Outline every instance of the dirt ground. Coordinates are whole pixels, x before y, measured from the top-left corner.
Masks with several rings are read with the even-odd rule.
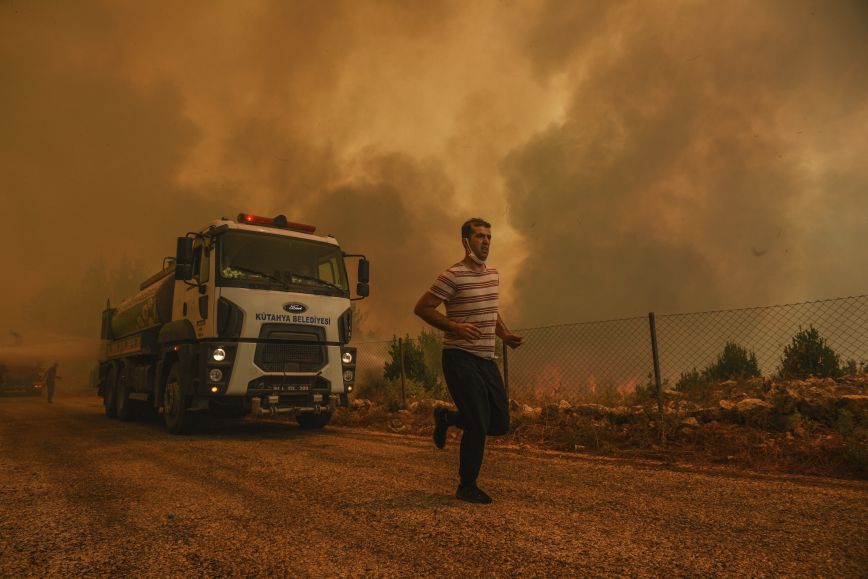
[[[426,438],[333,427],[317,433],[303,432],[292,422],[246,420],[240,423],[216,423],[187,438],[166,435],[159,421],[124,423],[104,417],[97,397],[65,397],[60,392],[52,406],[40,398],[0,397],[0,576],[166,575],[419,576],[711,575],[724,576],[865,576],[868,560],[868,486],[865,482],[682,467],[497,447],[488,452],[480,483],[496,500],[485,507],[454,500],[458,454],[456,443],[438,452]]]

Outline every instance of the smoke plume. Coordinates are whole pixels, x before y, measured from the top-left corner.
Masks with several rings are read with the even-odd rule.
[[[327,2],[173,3],[29,2],[0,2],[0,155],[0,194],[6,222],[0,233],[5,273],[0,325],[26,335],[36,322],[23,302],[81,286],[83,274],[102,261],[115,265],[125,255],[154,271],[173,250],[174,238],[215,218],[247,211],[311,223],[373,261],[372,297],[362,303],[370,328],[385,336],[419,328],[411,308],[439,271],[462,257],[457,226],[472,214],[494,223],[491,263],[502,271],[504,317],[516,327],[670,311],[744,306],[865,292],[868,283],[868,255],[862,249],[868,205],[868,46],[868,13],[863,2],[620,2]],[[83,328],[99,311],[80,311]],[[38,322],[52,331],[50,315]]]

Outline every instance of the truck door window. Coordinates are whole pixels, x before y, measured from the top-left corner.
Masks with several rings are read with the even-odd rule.
[[[334,284],[337,284],[339,280],[335,274],[334,263],[333,261],[326,261],[320,263],[318,269],[318,276],[319,278]]]
[[[205,251],[202,243],[194,244],[193,263],[192,269],[194,273],[194,277],[198,283],[203,284],[207,282],[209,278],[209,258]]]
[[[192,271],[195,278],[198,280],[201,262],[202,252],[202,248],[201,244],[194,244],[193,253]]]
[[[201,250],[200,262],[198,270],[198,279],[199,283],[204,284],[208,282],[210,277],[210,259],[209,252],[205,251],[203,246]]]

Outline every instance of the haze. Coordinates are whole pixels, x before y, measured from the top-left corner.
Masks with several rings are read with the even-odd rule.
[[[16,330],[36,356],[45,354],[34,341],[96,337],[100,307],[113,291],[148,276],[174,248],[174,238],[215,218],[245,211],[316,224],[320,232],[334,234],[348,251],[366,253],[372,262],[372,296],[363,303],[367,331],[384,337],[421,327],[411,308],[439,271],[463,257],[457,228],[469,216],[482,216],[494,224],[491,264],[501,269],[504,318],[517,328],[667,312],[751,306],[862,294],[868,289],[868,254],[865,250],[868,180],[868,5],[864,2],[269,2],[32,2],[0,1],[0,193],[5,224],[0,233],[3,272],[0,339],[11,347]]]

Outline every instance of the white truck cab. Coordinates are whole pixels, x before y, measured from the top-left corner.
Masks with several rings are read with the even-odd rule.
[[[292,414],[305,428],[322,428],[338,405],[346,405],[355,380],[355,349],[348,346],[352,333],[351,300],[368,296],[369,264],[364,256],[343,253],[335,237],[316,235],[314,226],[288,222],[284,216],[269,218],[240,213],[236,220],[220,219],[177,240],[177,254],[162,271],[144,282],[136,295],[103,313],[104,350],[95,377],[107,414],[129,420],[147,409],[162,409],[167,428],[172,433],[185,433],[202,415],[239,416],[249,413]],[[345,261],[359,257],[356,296],[352,297]]]

